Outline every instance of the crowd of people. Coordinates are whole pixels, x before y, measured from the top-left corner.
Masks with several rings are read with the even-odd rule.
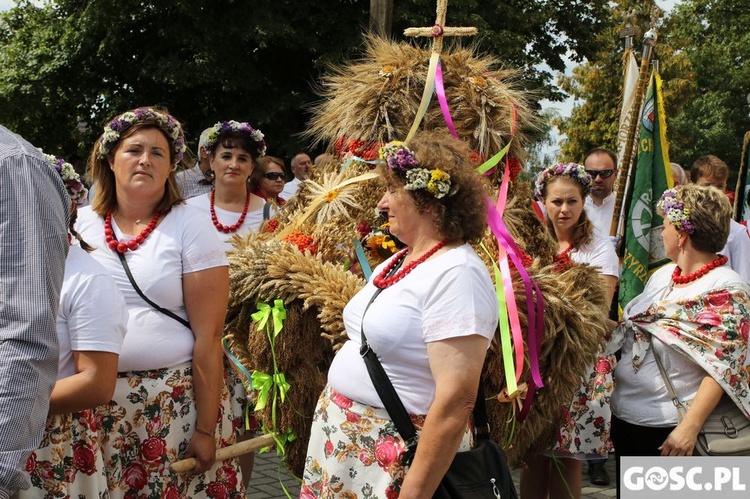
[[[18,136],[0,126],[1,291],[0,308],[0,426],[29,430],[0,433],[0,499],[21,490],[20,497],[242,497],[251,466],[241,466],[237,458],[216,461],[216,450],[241,439],[246,396],[237,376],[224,364],[221,345],[229,290],[228,251],[233,235],[254,232],[294,197],[315,166],[333,160],[329,155],[294,154],[288,172],[284,160],[268,155],[264,134],[247,122],[221,121],[200,133],[196,165],[178,172],[187,144],[181,123],[163,109],[139,108],[112,117],[90,151],[91,195],[69,162],[44,155]],[[488,270],[471,246],[487,231],[484,215],[489,187],[473,170],[468,147],[445,132],[419,132],[408,145],[394,141],[383,146],[378,169],[385,191],[376,208],[387,215],[391,233],[407,246],[380,265],[342,312],[348,340],[335,356],[314,413],[302,488],[302,496],[431,497],[457,451],[471,449],[473,437],[470,421],[487,349],[498,325],[497,295]],[[593,483],[610,482],[602,463],[610,455],[691,455],[702,423],[724,395],[750,415],[746,369],[750,290],[750,238],[745,227],[731,220],[731,207],[725,193],[729,170],[716,156],[699,158],[687,174],[675,164],[675,188],[659,194],[665,253],[672,262],[653,273],[643,293],[626,306],[621,322],[614,311],[611,333],[602,339],[597,359],[583,374],[573,402],[561,409],[561,425],[547,452],[526,462],[520,479],[523,498],[580,497],[584,460]],[[606,149],[593,149],[578,163],[555,163],[536,176],[535,195],[543,207],[547,230],[558,244],[556,262],[562,271],[578,263],[597,267],[607,303],[616,303],[619,263],[610,237],[618,159]],[[394,410],[383,398],[383,379],[375,376],[366,354],[373,351],[420,438],[416,449],[394,425]],[[661,361],[681,399],[692,404],[689,416],[679,421],[658,366]],[[198,464],[188,475],[170,471],[169,463],[192,456]]]

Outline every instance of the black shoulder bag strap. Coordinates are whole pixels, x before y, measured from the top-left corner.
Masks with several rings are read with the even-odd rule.
[[[270,217],[270,207],[271,207],[269,202],[266,202],[263,208],[263,220],[268,220]]]
[[[360,354],[363,358],[375,389],[399,433],[407,446],[403,459],[404,466],[408,466],[413,459],[416,450],[418,435],[407,411],[377,356],[368,343],[363,328],[365,314],[376,297],[382,292],[382,288],[377,288],[364,310],[362,317],[361,330],[361,343]],[[482,380],[480,379],[478,393],[474,408],[473,419],[478,438],[483,439],[489,438],[489,431]],[[397,270],[404,259],[390,271],[389,276]]]
[[[144,294],[135,281],[125,258],[124,254],[117,251],[116,252],[132,286],[139,296],[151,306],[158,311],[175,320],[186,327],[190,329],[190,325],[188,321],[168,310],[160,306],[151,300]]]

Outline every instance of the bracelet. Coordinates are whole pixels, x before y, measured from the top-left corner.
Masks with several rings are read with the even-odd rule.
[[[211,437],[214,437],[215,435],[206,431],[203,430],[196,426],[195,428],[195,432],[201,434]]]

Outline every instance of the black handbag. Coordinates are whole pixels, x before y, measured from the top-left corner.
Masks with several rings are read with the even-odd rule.
[[[469,451],[457,452],[449,468],[432,498],[447,499],[471,498],[476,499],[518,499],[504,452],[497,443],[490,439],[483,385],[481,378],[473,413],[474,440],[475,447]],[[365,336],[363,328],[364,314],[382,289],[378,288],[363,312],[361,331],[361,353],[374,386],[394,424],[408,447],[402,459],[405,467],[410,464],[416,451],[418,436],[415,428],[403,404],[374,351],[370,347]]]

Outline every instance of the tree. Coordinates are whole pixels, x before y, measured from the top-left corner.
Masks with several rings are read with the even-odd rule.
[[[658,28],[659,39],[655,49],[664,83],[664,95],[671,160],[689,167],[695,159],[704,154],[715,154],[723,158],[733,171],[738,168],[744,133],[750,128],[747,99],[747,83],[750,79],[750,33],[745,29],[750,21],[750,11],[743,0],[683,0]],[[584,152],[595,145],[615,149],[622,79],[621,49],[617,45],[617,31],[627,10],[634,7],[643,33],[646,28],[651,1],[624,2],[614,7],[611,24],[600,34],[601,52],[585,64],[576,68],[572,77],[562,79],[561,87],[583,103],[574,108],[571,117],[557,123],[560,129],[567,137],[563,145],[563,153],[567,159],[580,161]]]
[[[0,16],[0,121],[50,152],[65,156],[87,153],[105,122],[115,114],[139,105],[162,105],[186,123],[188,138],[194,142],[202,129],[221,119],[246,119],[266,133],[271,153],[283,157],[307,146],[296,134],[305,128],[307,106],[315,101],[314,84],[329,65],[353,57],[360,48],[368,17],[369,0],[321,0],[314,2],[283,0],[244,2],[229,0],[174,0],[170,2],[123,2],[112,0],[61,0],[37,6],[26,0],[20,0],[15,8]],[[575,60],[590,56],[606,1],[557,2],[548,0],[486,2],[468,0],[449,5],[448,17],[450,25],[475,25],[482,33],[476,43],[481,51],[492,52],[508,64],[526,70],[526,86],[540,97],[561,98],[551,83],[551,71],[538,69],[542,62],[555,71],[565,66],[562,57],[569,50]],[[394,4],[394,33],[401,33],[404,27],[431,25],[434,21],[435,0],[404,0]]]

